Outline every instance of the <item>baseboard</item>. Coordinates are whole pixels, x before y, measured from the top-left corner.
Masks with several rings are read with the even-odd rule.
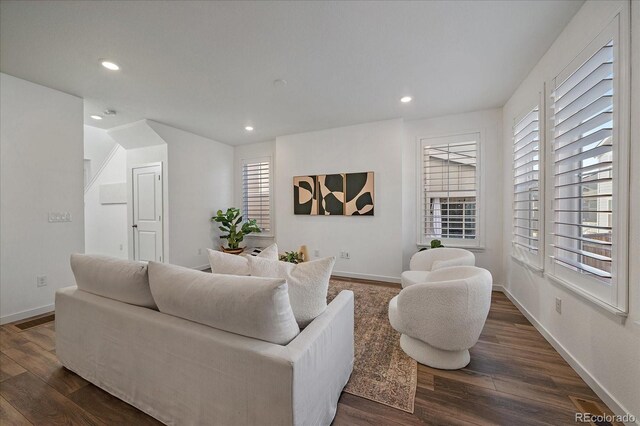
[[[386,282],[395,283],[397,284],[401,282],[399,277],[394,277],[375,275],[369,274],[355,273],[339,271],[333,271],[332,275],[345,277],[346,278],[351,278],[369,280]]]
[[[17,313],[4,316],[0,317],[0,325],[2,325],[13,322],[18,321],[35,316],[54,311],[55,307],[54,303],[49,305],[44,306],[37,308],[28,310]]]
[[[540,323],[537,320],[506,288],[500,286],[501,290],[507,297],[543,336],[586,383],[608,407],[612,410],[614,414],[622,416],[626,414],[630,414],[630,411],[625,409],[598,381],[560,342],[556,340],[550,332]],[[630,425],[639,425],[640,423],[627,423]]]
[[[492,289],[492,291],[496,291],[500,292],[505,293],[505,289],[504,289],[503,285],[493,284]]]

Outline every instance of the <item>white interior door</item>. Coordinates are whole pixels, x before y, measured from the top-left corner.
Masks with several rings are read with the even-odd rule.
[[[162,205],[162,165],[157,165],[136,167],[132,168],[133,196],[133,246],[134,250],[133,256],[134,260],[162,262],[163,244]]]

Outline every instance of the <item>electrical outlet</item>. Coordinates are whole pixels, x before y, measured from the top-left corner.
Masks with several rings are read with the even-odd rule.
[[[562,308],[562,300],[558,298],[556,298],[555,301],[555,308],[557,313],[561,314]]]
[[[340,254],[340,258],[342,259],[346,259],[346,260],[350,259],[350,257],[349,252],[345,251],[341,251]]]
[[[40,275],[36,276],[36,281],[37,287],[43,287],[47,285],[47,279],[46,275]]]
[[[202,248],[198,248],[198,255],[202,255]]]
[[[48,215],[48,222],[52,223],[61,222],[71,222],[72,220],[71,214],[68,212],[49,212]]]
[[[123,244],[120,244],[119,246],[119,250],[122,251],[123,251]]]
[[[319,257],[320,255],[320,250],[316,249],[315,251],[314,249],[314,257]]]

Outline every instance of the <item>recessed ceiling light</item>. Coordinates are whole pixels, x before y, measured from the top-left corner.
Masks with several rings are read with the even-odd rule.
[[[102,116],[98,115],[92,115],[89,117],[95,120],[102,120],[103,118]]]
[[[255,129],[251,126],[245,126],[245,130],[249,132],[253,131]]]
[[[101,65],[105,68],[112,71],[116,71],[120,70],[120,68],[116,63],[106,60],[101,60]]]
[[[404,96],[399,100],[403,103],[408,103],[412,101],[412,97],[410,96]]]

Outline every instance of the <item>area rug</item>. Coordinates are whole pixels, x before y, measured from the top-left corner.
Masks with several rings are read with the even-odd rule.
[[[388,318],[388,302],[399,293],[400,289],[377,285],[331,279],[328,294],[329,302],[342,290],[350,290],[354,292],[355,300],[355,356],[353,372],[344,390],[348,393],[408,412],[413,413],[417,382],[417,363],[403,352],[399,344],[400,334],[391,327]]]

